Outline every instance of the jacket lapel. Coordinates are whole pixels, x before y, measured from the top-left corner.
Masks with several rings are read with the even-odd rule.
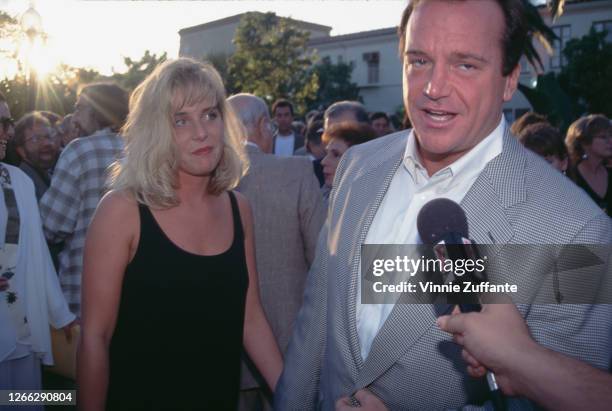
[[[356,177],[350,188],[351,192],[347,198],[344,210],[365,210],[360,213],[346,213],[346,217],[349,221],[346,233],[351,237],[349,241],[353,241],[351,248],[353,252],[350,257],[348,276],[343,283],[347,285],[343,303],[347,303],[347,319],[350,350],[358,370],[362,365],[359,340],[356,325],[356,301],[359,296],[359,292],[357,288],[361,257],[361,246],[364,242],[373,219],[389,186],[394,174],[401,163],[408,133],[402,133],[398,138],[391,140],[385,151],[376,153],[375,162],[365,173]]]
[[[466,213],[470,230],[469,236],[478,243],[487,244],[504,244],[509,242],[514,234],[506,215],[506,209],[525,200],[524,179],[525,158],[523,149],[514,137],[510,135],[506,126],[502,153],[488,164],[467,193],[461,204]],[[368,386],[395,363],[430,328],[434,326],[437,317],[450,311],[451,306],[446,304],[396,304],[374,340],[368,356],[362,365],[355,322],[355,297],[349,300],[349,320],[351,336],[358,342],[350,345],[357,348],[357,353],[353,352],[360,370],[356,383],[355,391]],[[374,216],[382,198],[375,203]],[[355,280],[358,273],[354,267],[352,276]],[[355,291],[351,288],[351,295],[355,296]],[[362,232],[361,240],[366,239]]]
[[[481,244],[508,244],[514,235],[513,229],[507,217],[507,209],[526,200],[526,194],[524,185],[526,160],[524,150],[525,150],[515,137],[511,135],[507,126],[503,141],[503,152],[487,165],[468,192],[460,204],[466,213],[468,221],[470,238]]]

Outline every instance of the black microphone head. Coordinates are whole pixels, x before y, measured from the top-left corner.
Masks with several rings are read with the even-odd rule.
[[[445,198],[438,198],[430,201],[423,206],[417,217],[417,224],[418,232],[424,244],[435,244],[439,242],[449,234],[453,233],[465,238],[469,238],[468,233],[468,229],[467,218],[464,211],[456,202]]]

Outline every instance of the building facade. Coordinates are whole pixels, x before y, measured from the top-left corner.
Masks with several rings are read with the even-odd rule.
[[[229,56],[234,52],[235,48],[233,42],[234,35],[241,19],[246,13],[236,15],[191,27],[179,30],[180,41],[179,56],[191,57],[200,60],[206,59],[212,56]],[[303,21],[290,19],[299,29],[309,32],[312,40],[321,37],[330,37],[331,27]]]
[[[358,85],[366,108],[370,111],[383,111],[394,114],[402,105],[402,69],[398,51],[398,40],[396,27],[361,32],[336,36],[330,36],[331,27],[295,20],[296,26],[311,33],[310,48],[316,50],[321,59],[328,59],[333,63],[344,62],[353,64],[352,81]],[[541,46],[536,46],[541,56],[545,71],[559,71],[565,63],[561,51],[570,39],[579,38],[587,34],[591,28],[608,31],[608,39],[612,40],[612,0],[589,0],[568,2],[562,16],[553,22],[544,7],[539,8],[546,21],[560,38],[553,46],[553,54],[549,55]],[[218,54],[230,55],[235,50],[232,41],[235,30],[243,14],[180,30],[180,55],[201,59],[207,56]],[[511,101],[505,104],[504,113],[510,123],[532,107],[522,93],[517,92]],[[537,78],[537,73],[523,60],[520,82],[525,85],[533,85]]]
[[[355,33],[344,35],[311,39],[309,43],[310,47],[316,50],[321,59],[328,59],[332,63],[344,62],[352,64],[353,68],[351,80],[358,85],[364,104],[369,111],[384,111],[390,113],[396,112],[402,106],[402,69],[398,51],[398,44],[397,29],[393,27],[382,29]]]

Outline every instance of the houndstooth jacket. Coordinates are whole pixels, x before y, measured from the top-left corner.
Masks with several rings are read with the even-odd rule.
[[[488,400],[485,381],[469,378],[458,346],[434,324],[438,316],[449,312],[451,306],[439,305],[397,304],[380,330],[365,361],[361,359],[356,323],[357,278],[360,260],[360,248],[394,174],[402,161],[408,133],[403,131],[352,148],[346,152],[338,169],[331,196],[328,219],[320,235],[316,256],[307,281],[303,305],[298,316],[285,360],[285,367],[275,393],[275,410],[332,410],[337,399],[363,388],[371,389],[391,410],[438,410],[463,407],[471,409]],[[521,146],[505,127],[502,153],[488,164],[460,203],[467,215],[471,238],[481,244],[612,244],[612,221],[571,181]],[[527,305],[519,307],[535,339],[549,348],[580,359],[600,368],[609,367],[612,327],[612,305],[562,305]],[[512,269],[495,275],[513,276],[512,272],[540,273],[538,247],[527,247],[527,255],[514,261]],[[528,409],[533,406],[525,399],[511,399],[509,409]],[[610,276],[609,256],[605,256],[602,268],[604,275]]]

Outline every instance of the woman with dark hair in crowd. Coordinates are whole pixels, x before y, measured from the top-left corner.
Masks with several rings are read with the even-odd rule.
[[[323,187],[323,194],[325,199],[328,198],[332,185],[337,167],[342,156],[347,149],[352,146],[363,143],[376,138],[376,134],[373,128],[369,125],[364,123],[348,122],[344,122],[333,126],[323,133],[322,140],[326,147],[326,154],[321,163],[323,167],[323,171],[325,183]]]
[[[515,120],[512,124],[510,128],[510,132],[514,135],[518,137],[524,129],[532,125],[542,123],[549,124],[547,117],[543,115],[532,111],[528,111]]]
[[[612,215],[612,172],[606,165],[607,160],[612,157],[612,129],[609,119],[602,114],[584,116],[577,120],[569,127],[566,138],[566,143],[570,156],[571,165],[569,175],[580,187],[584,189],[595,202],[610,216]]]
[[[518,136],[519,141],[527,148],[544,158],[548,162],[556,169],[563,173],[567,172],[568,162],[568,156],[562,135],[558,129],[545,122],[530,125],[524,128]]]

